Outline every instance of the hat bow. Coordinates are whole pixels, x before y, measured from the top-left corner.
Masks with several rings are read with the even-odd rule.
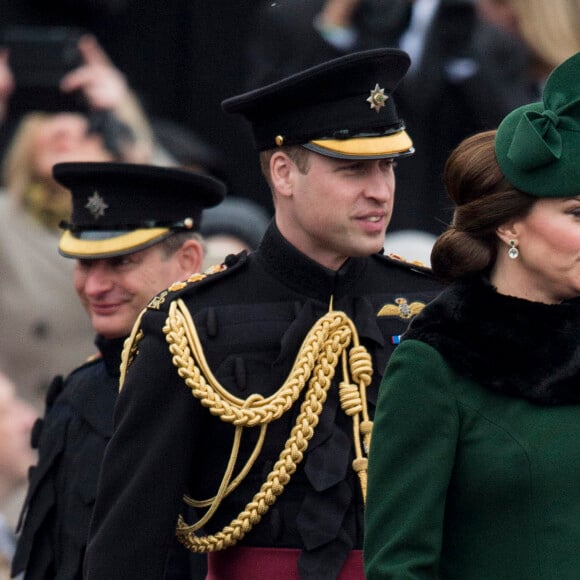
[[[562,154],[562,132],[567,130],[580,131],[580,99],[576,99],[561,106],[553,106],[545,105],[545,109],[541,112],[529,110],[522,115],[513,135],[507,156],[518,167],[523,170],[529,171],[559,160]]]

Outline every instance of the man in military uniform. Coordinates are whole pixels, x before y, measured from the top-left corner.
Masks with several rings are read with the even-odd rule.
[[[38,447],[40,461],[31,473],[24,513],[25,517],[13,562],[13,574],[24,572],[27,580],[71,580],[80,578],[103,453],[112,431],[114,405],[117,397],[122,346],[139,314],[153,296],[171,283],[199,270],[203,259],[202,241],[198,232],[202,209],[220,203],[225,193],[225,186],[214,179],[185,170],[115,163],[62,163],[55,166],[53,172],[57,181],[71,190],[73,202],[72,218],[60,240],[59,251],[66,257],[75,258],[74,286],[96,332],[99,355],[72,372],[65,380],[58,376],[48,393],[45,419],[37,423],[33,433],[33,446]],[[193,577],[194,560],[172,558],[181,578]]]
[[[121,391],[116,411],[114,433],[106,452],[87,553],[87,580],[163,579],[174,534],[190,551],[208,553],[209,579],[363,579],[361,552],[367,451],[377,390],[388,357],[413,315],[440,291],[427,269],[380,255],[393,204],[395,159],[412,153],[412,143],[396,110],[391,94],[409,66],[408,55],[396,49],[377,49],[335,59],[254,91],[223,101],[225,111],[242,114],[251,124],[264,171],[274,196],[275,216],[257,252],[229,257],[219,270],[175,284],[153,299],[126,344],[121,373]],[[195,519],[183,513],[184,505],[195,509]]]

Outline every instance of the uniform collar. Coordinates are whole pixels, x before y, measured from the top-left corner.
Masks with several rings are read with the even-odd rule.
[[[327,302],[332,295],[337,299],[346,294],[363,274],[367,264],[367,258],[349,258],[338,271],[331,270],[314,261],[297,249],[284,238],[272,220],[267,230],[256,254],[259,261],[265,270],[290,289],[314,299]]]
[[[107,339],[98,334],[94,342],[102,356],[108,374],[113,377],[117,377],[120,376],[120,367],[122,350],[126,337],[111,339]]]

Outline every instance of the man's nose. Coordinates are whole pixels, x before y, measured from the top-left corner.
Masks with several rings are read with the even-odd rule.
[[[109,269],[106,264],[97,261],[89,267],[86,277],[85,284],[85,293],[88,295],[97,295],[107,291],[112,287],[113,283],[112,277]]]
[[[395,182],[394,172],[390,169],[386,170],[379,163],[375,163],[369,173],[366,192],[368,196],[376,199],[384,203],[392,200],[394,194]]]

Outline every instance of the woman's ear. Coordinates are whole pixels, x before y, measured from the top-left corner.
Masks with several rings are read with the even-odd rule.
[[[516,220],[505,224],[503,224],[496,229],[496,233],[498,237],[501,241],[507,245],[510,245],[510,241],[513,240],[517,243],[519,230]]]

